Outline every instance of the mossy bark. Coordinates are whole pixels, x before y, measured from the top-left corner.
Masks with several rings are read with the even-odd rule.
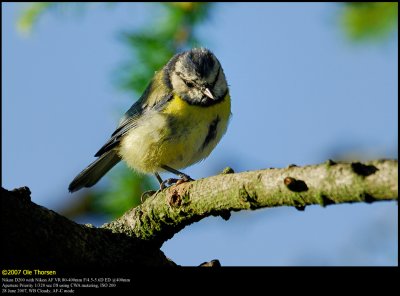
[[[269,207],[286,206],[293,206],[303,211],[305,206],[316,204],[324,207],[333,204],[360,202],[370,203],[375,201],[392,200],[398,200],[398,162],[394,160],[379,160],[362,163],[357,162],[349,163],[336,163],[330,160],[325,163],[301,167],[291,166],[281,169],[268,169],[256,171],[237,173],[227,173],[171,187],[151,197],[141,205],[129,211],[119,219],[102,226],[117,233],[124,233],[128,235],[157,243],[161,246],[163,242],[170,238],[186,226],[211,215],[229,219],[230,211],[251,210]]]
[[[223,174],[171,187],[146,200],[143,204],[130,210],[120,218],[99,228],[75,223],[52,211],[31,202],[29,189],[25,188],[13,191],[1,190],[1,235],[3,239],[1,255],[1,262],[3,267],[17,266],[17,264],[41,266],[64,267],[83,267],[127,268],[145,266],[177,266],[167,259],[160,248],[163,243],[186,226],[211,215],[218,216],[228,220],[232,211],[249,210],[281,206],[293,206],[300,210],[312,204],[323,206],[334,204],[358,202],[371,202],[398,199],[398,162],[394,160],[378,160],[364,163],[336,163],[330,160],[323,164],[300,167],[292,166],[282,169],[268,169],[248,172],[234,173],[231,169],[225,170]]]

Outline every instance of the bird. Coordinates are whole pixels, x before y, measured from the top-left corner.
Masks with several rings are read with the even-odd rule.
[[[128,110],[121,119],[117,127],[108,140],[95,155],[96,159],[73,179],[68,188],[71,193],[94,185],[113,167],[123,159],[131,169],[144,174],[154,174],[160,185],[160,191],[170,185],[193,181],[192,178],[179,170],[194,164],[208,157],[226,132],[231,116],[231,101],[228,84],[222,67],[216,56],[208,49],[202,47],[191,49],[174,55],[161,70],[155,72],[154,76],[141,96]],[[163,180],[159,175],[163,172],[169,172],[180,177]]]

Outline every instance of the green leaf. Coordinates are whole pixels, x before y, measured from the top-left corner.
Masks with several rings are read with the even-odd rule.
[[[344,6],[344,10],[342,16],[341,21],[348,35],[351,39],[356,41],[369,40],[381,40],[386,38],[397,29],[398,9],[398,2],[367,2],[369,3],[361,2],[355,2],[353,3],[346,3]]]
[[[49,7],[54,3],[48,2],[35,2],[37,3],[32,3],[25,7],[21,12],[17,22],[17,28],[22,34],[26,34],[27,35],[31,33],[33,26],[37,21],[40,15]]]

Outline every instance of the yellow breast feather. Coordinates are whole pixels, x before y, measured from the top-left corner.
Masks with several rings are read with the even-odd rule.
[[[120,146],[119,153],[130,166],[138,171],[146,173],[157,172],[163,171],[160,165],[167,165],[178,169],[186,167],[203,159],[208,156],[226,131],[230,115],[230,99],[229,94],[219,103],[208,107],[191,105],[179,97],[175,95],[168,105],[162,112],[151,114],[143,117],[138,125],[124,137]],[[216,129],[211,131],[212,128]]]

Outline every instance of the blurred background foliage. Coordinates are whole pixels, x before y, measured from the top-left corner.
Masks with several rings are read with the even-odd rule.
[[[116,70],[115,84],[124,90],[132,93],[132,98],[139,98],[156,70],[160,69],[176,52],[197,46],[201,46],[202,42],[196,35],[196,28],[211,17],[215,4],[210,3],[177,2],[175,3],[149,3],[148,9],[152,9],[153,12],[145,25],[138,29],[127,28],[123,32],[119,32],[120,39],[126,46],[131,53],[130,59],[123,62],[122,66]],[[117,168],[108,173],[107,186],[102,188],[96,187],[86,191],[78,198],[78,202],[72,205],[62,213],[70,218],[89,213],[98,213],[105,214],[112,218],[118,217],[131,208],[139,204],[141,193],[146,190],[158,188],[158,184],[153,176],[141,175],[133,172],[124,165],[118,165]],[[391,33],[397,31],[398,3],[364,2],[354,2],[350,3],[337,3],[339,10],[337,22],[351,42],[367,41],[379,42],[389,37]],[[74,13],[80,14],[94,6],[94,3],[76,3],[37,2],[22,5],[17,27],[20,32],[27,35],[31,34],[34,26],[44,13],[55,13],[63,15]],[[101,3],[111,9],[117,3]],[[132,12],[133,17],[136,12]]]
[[[375,40],[381,40],[386,38],[397,29],[398,11],[398,2],[351,2],[343,4],[343,10],[341,16],[341,20],[342,26],[349,37],[354,41]]]

